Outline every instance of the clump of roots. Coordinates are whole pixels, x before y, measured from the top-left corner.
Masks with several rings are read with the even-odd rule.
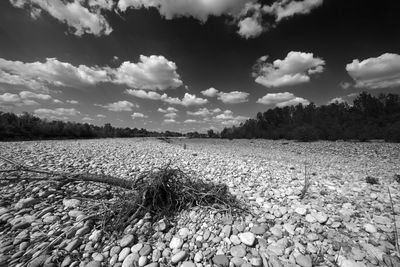
[[[182,171],[176,168],[172,168],[168,166],[141,174],[132,184],[132,190],[128,190],[120,194],[106,210],[103,217],[103,225],[106,232],[121,230],[134,221],[143,218],[146,213],[149,213],[154,221],[162,218],[174,216],[178,212],[196,206],[208,209],[213,209],[222,212],[246,212],[244,204],[239,202],[237,198],[230,193],[228,187],[224,184],[213,183],[204,181],[200,179],[194,179],[190,177]]]

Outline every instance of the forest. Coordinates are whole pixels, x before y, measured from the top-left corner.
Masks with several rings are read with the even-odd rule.
[[[296,106],[277,107],[263,112],[258,112],[255,118],[250,119],[237,126],[223,129],[220,133],[210,130],[206,133],[190,132],[185,134],[167,131],[163,132],[149,131],[145,129],[117,128],[108,123],[103,126],[97,126],[85,123],[58,121],[49,121],[45,119],[41,119],[29,113],[25,112],[19,116],[12,113],[0,112],[0,140],[64,139],[123,137],[176,137],[185,136],[189,138],[220,138],[237,139],[244,138],[283,139],[303,141],[326,140],[354,140],[365,141],[375,139],[379,139],[391,142],[400,142],[400,97],[396,94],[381,94],[376,96],[363,92],[354,99],[353,104],[339,102],[317,106],[313,102],[306,106],[300,104]]]
[[[287,139],[303,141],[326,140],[354,140],[365,141],[375,139],[379,139],[391,142],[400,142],[400,99],[398,94],[381,94],[376,97],[366,92],[361,92],[354,100],[352,105],[345,102],[341,103],[337,102],[326,105],[317,106],[312,103],[306,106],[299,105],[295,106],[278,107],[262,112],[258,112],[255,118],[249,119],[240,125],[224,129],[220,134],[221,138],[242,138]]]

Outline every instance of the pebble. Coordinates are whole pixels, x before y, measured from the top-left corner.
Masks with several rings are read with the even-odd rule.
[[[296,213],[300,215],[305,215],[307,213],[307,209],[304,207],[297,207],[295,210]]]
[[[249,246],[253,246],[255,242],[255,235],[253,233],[249,232],[244,232],[246,233],[239,233],[238,236],[241,242],[246,245]]]
[[[178,237],[173,237],[169,245],[170,248],[173,249],[178,249],[182,247],[183,243],[183,239],[182,239]]]
[[[126,235],[119,241],[119,245],[123,248],[128,246],[133,242],[134,238],[135,237],[131,234],[127,234],[129,235]]]
[[[303,267],[312,267],[312,262],[311,258],[307,255],[307,256],[301,254],[299,255],[295,258],[297,264]]]
[[[185,251],[180,251],[178,252],[171,257],[171,262],[172,264],[176,264],[183,260],[187,257],[187,252]]]
[[[376,227],[374,225],[370,224],[366,223],[368,224],[364,224],[364,226],[363,226],[366,232],[367,231],[369,233],[376,233],[377,231]]]
[[[237,257],[241,258],[245,256],[246,254],[246,250],[241,246],[233,246],[232,248],[231,246],[230,253],[233,257]]]
[[[224,255],[215,255],[212,260],[214,264],[216,264],[218,266],[224,267],[228,267],[229,265],[229,259]]]

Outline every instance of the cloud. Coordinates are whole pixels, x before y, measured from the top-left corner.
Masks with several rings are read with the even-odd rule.
[[[35,62],[27,63],[19,61],[13,61],[0,58],[0,83],[4,83],[14,85],[23,85],[33,90],[40,91],[48,91],[48,86],[50,85],[58,87],[63,86],[78,88],[89,85],[95,85],[99,83],[109,83],[122,84],[140,89],[161,90],[178,87],[183,84],[177,71],[176,64],[162,56],[157,56],[153,55],[148,57],[141,55],[138,63],[126,61],[117,68],[81,65],[75,66],[69,63],[60,61],[55,58],[48,58],[43,62]]]
[[[341,88],[346,90],[350,88],[352,85],[351,83],[347,82],[341,82],[339,85]]]
[[[346,69],[348,73],[353,79],[356,82],[355,87],[372,89],[393,87],[400,86],[400,55],[396,54],[386,53],[378,57],[374,58],[369,58],[362,61],[361,62],[357,59],[353,60],[353,62],[346,65]]]
[[[35,105],[39,105],[39,103],[31,99],[46,101],[50,100],[53,98],[49,95],[45,94],[38,94],[33,92],[27,91],[22,91],[18,94],[6,93],[0,95],[0,103],[4,105],[19,106]]]
[[[110,111],[118,112],[127,111],[132,111],[132,108],[138,108],[139,106],[128,101],[124,100],[122,101],[120,101],[112,103],[106,105],[102,105],[96,104],[94,105],[99,106],[107,109]]]
[[[82,121],[89,122],[94,120],[95,119],[88,117],[90,116],[86,116],[82,118]]]
[[[328,104],[337,103],[344,103],[347,101],[345,100],[341,97],[337,97],[335,98],[334,98],[329,101],[328,100]]]
[[[173,119],[177,117],[177,113],[173,112],[171,113],[164,114],[164,117],[171,119]]]
[[[125,92],[133,96],[143,99],[157,100],[161,100],[162,99],[162,95],[158,93],[151,91],[139,90],[129,89]]]
[[[75,100],[67,100],[66,102],[70,104],[79,104],[79,102]]]
[[[263,9],[265,13],[273,14],[276,18],[276,22],[280,22],[281,20],[286,19],[295,15],[302,14],[308,14],[314,9],[322,5],[324,0],[302,0],[304,1],[287,0],[275,1],[271,6],[264,6]]]
[[[170,104],[176,105],[180,105],[188,107],[189,106],[197,106],[206,104],[209,101],[206,99],[200,98],[195,95],[189,94],[190,93],[185,93],[184,97],[182,99],[169,97],[165,94],[162,95],[162,99],[161,100]]]
[[[149,56],[140,55],[140,61],[137,63],[132,63],[128,61],[123,62],[119,68],[112,71],[115,77],[113,82],[127,85],[138,89],[163,90],[170,88],[176,88],[182,85],[183,83],[176,71],[177,67],[175,63],[166,59],[164,56],[157,56],[155,55]]]
[[[274,87],[289,86],[309,82],[310,80],[310,76],[318,73],[322,73],[324,69],[325,61],[319,57],[314,57],[313,53],[307,53],[290,51],[287,55],[286,58],[282,60],[278,59],[271,63],[267,62],[268,57],[264,56],[259,59],[253,68],[253,76],[256,77],[255,81],[260,84],[267,87]]]
[[[173,119],[164,119],[164,121],[162,122],[170,124],[171,123],[180,123]]]
[[[216,89],[212,87],[206,90],[202,91],[201,90],[201,94],[208,97],[215,97],[218,93],[219,91]]]
[[[222,92],[218,93],[218,99],[222,101],[223,103],[234,104],[248,102],[248,99],[249,93],[237,91],[231,91],[233,92],[226,93]]]
[[[63,104],[63,102],[62,101],[58,99],[54,99],[53,102],[57,104]]]
[[[97,114],[96,117],[101,118],[106,118],[106,116],[102,114]]]
[[[258,37],[264,30],[263,26],[258,22],[257,18],[253,17],[247,17],[239,21],[238,26],[239,27],[238,34],[246,39]]]
[[[31,12],[31,16],[35,19],[40,16],[41,11],[44,11],[59,21],[68,25],[75,35],[80,36],[84,34],[92,34],[96,36],[109,35],[112,31],[112,29],[104,16],[100,12],[101,9],[112,9],[112,1],[108,0],[102,0],[98,1],[90,0],[89,5],[85,7],[83,1],[75,0],[68,2],[60,0],[9,0],[14,7],[21,8],[28,8]]]
[[[267,94],[261,98],[258,99],[257,102],[258,103],[266,105],[273,105],[277,107],[282,107],[296,105],[298,104],[307,105],[311,102],[303,98],[299,97],[297,97],[291,93],[287,92],[283,92],[285,93],[271,93]]]
[[[191,124],[194,123],[198,123],[198,121],[193,119],[188,119],[183,122],[185,123]]]
[[[179,111],[175,108],[173,107],[169,107],[166,109],[158,108],[158,109],[157,111],[161,113],[170,113]]]
[[[148,116],[147,116],[142,113],[134,112],[131,116],[133,119],[138,118],[148,118]]]
[[[73,108],[61,108],[51,109],[42,108],[34,110],[34,114],[35,114],[40,117],[48,117],[52,119],[65,119],[65,117],[71,116],[75,116],[80,114],[80,112]]]
[[[118,0],[118,9],[124,12],[129,8],[137,9],[144,8],[154,8],[158,9],[159,13],[168,20],[178,17],[193,17],[205,23],[210,15],[217,16],[231,14],[237,14],[244,6],[246,2],[251,2],[254,0],[220,0],[216,1],[202,0]]]
[[[210,110],[206,108],[201,108],[194,112],[188,111],[187,114],[193,116],[198,116],[205,117],[213,115],[215,113],[221,112],[222,111],[218,108],[214,109],[215,110]]]
[[[229,126],[238,124],[249,118],[245,116],[234,116],[232,111],[230,110],[225,110],[222,114],[216,115],[218,116],[213,117],[212,121],[220,124],[225,126]]]

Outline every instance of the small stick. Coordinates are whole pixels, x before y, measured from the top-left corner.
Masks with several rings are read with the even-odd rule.
[[[391,205],[393,216],[394,230],[395,240],[395,244],[396,250],[399,256],[400,254],[400,253],[398,241],[398,235],[396,221],[395,212],[392,198],[389,186],[388,185],[388,189]]]

